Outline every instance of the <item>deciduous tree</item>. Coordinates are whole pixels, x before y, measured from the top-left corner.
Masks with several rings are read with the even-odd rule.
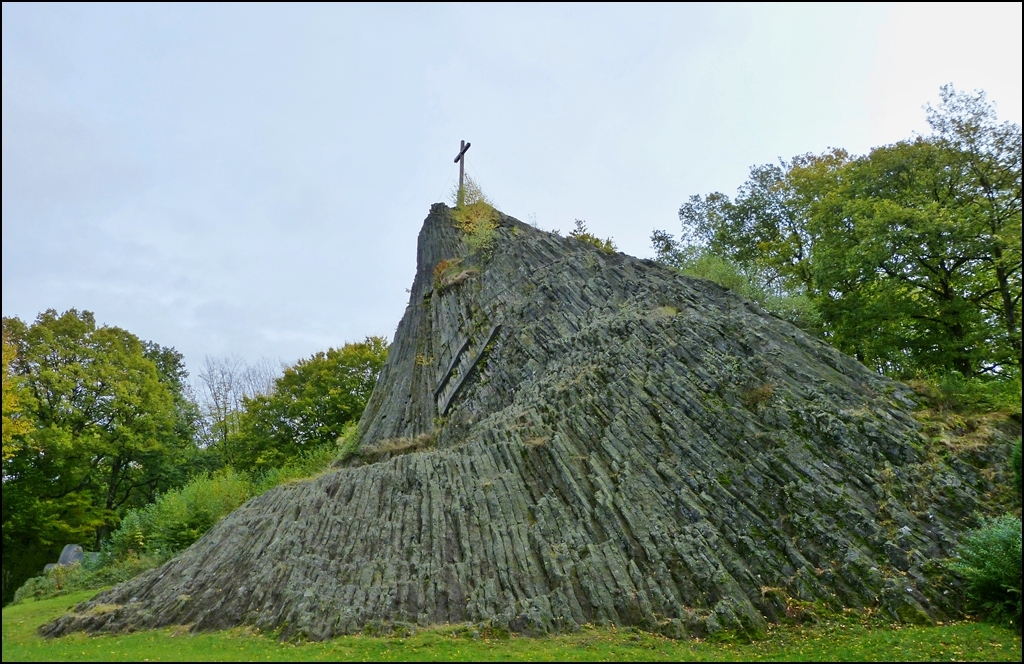
[[[362,342],[345,344],[342,348],[319,352],[287,369],[277,380],[272,393],[245,398],[238,431],[229,441],[233,458],[240,469],[262,469],[280,466],[303,451],[320,445],[332,443],[340,436],[346,424],[361,416],[387,354],[387,342],[381,337],[369,337]]]
[[[2,342],[2,362],[3,366],[2,385],[2,456],[4,462],[12,458],[17,450],[24,435],[30,432],[33,424],[27,419],[22,411],[23,391],[19,378],[13,371],[13,365],[17,350],[4,331]]]
[[[758,290],[775,297],[805,297],[813,306],[817,331],[838,347],[879,370],[894,374],[956,371],[968,377],[981,373],[1003,373],[1019,369],[1021,358],[1021,127],[997,122],[994,109],[982,93],[964,94],[944,85],[939,106],[927,108],[934,134],[883,146],[857,158],[840,149],[755,168],[734,199],[720,193],[691,197],[679,210],[684,232],[680,241],[659,230],[652,237],[660,260],[692,272],[695,256],[712,255],[729,262]]]
[[[193,443],[178,409],[183,368],[176,351],[141,342],[136,336],[118,327],[97,326],[92,312],[71,310],[61,314],[49,309],[28,326],[17,318],[3,318],[3,331],[17,350],[9,371],[24,384],[22,412],[32,424],[32,430],[23,434],[29,443],[18,447],[3,463],[3,563],[5,572],[17,576],[36,571],[68,542],[96,543],[116,524],[123,509],[144,503],[179,480],[182,463]]]

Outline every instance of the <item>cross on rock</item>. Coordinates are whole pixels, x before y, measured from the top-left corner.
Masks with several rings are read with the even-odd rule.
[[[459,163],[460,167],[458,197],[458,202],[461,206],[463,194],[465,154],[472,145],[462,139],[460,151],[454,160],[455,163]]]

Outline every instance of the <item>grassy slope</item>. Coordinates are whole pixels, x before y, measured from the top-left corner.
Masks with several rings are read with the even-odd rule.
[[[962,623],[932,627],[903,627],[898,629],[883,625],[866,626],[854,621],[822,624],[812,628],[776,627],[756,643],[677,641],[634,631],[588,628],[574,634],[543,638],[475,638],[468,629],[451,627],[426,630],[408,638],[353,636],[322,643],[290,644],[244,630],[189,635],[182,627],[115,636],[87,636],[80,634],[54,640],[40,639],[34,631],[39,625],[95,594],[93,590],[62,597],[27,603],[2,609],[3,662],[33,660],[74,661],[247,660],[251,661],[360,660],[658,660],[689,661],[738,660],[974,660],[1021,661],[1021,638],[1014,631],[986,624]]]

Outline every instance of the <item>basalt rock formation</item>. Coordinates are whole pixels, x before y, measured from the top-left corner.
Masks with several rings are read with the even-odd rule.
[[[406,311],[360,427],[362,450],[339,467],[312,480],[278,487],[247,502],[175,559],[95,597],[41,630],[51,636],[78,629],[119,631],[179,624],[205,629],[246,625],[313,640],[405,623],[479,622],[531,633],[570,630],[583,623],[634,625],[680,637],[726,629],[754,630],[810,607],[875,607],[905,621],[930,620],[955,613],[933,560],[947,555],[980,496],[975,474],[924,460],[922,436],[912,415],[909,391],[712,282],[684,277],[668,268],[545,232],[500,215],[491,252],[471,255],[446,206],[434,205],[420,233],[417,272]]]

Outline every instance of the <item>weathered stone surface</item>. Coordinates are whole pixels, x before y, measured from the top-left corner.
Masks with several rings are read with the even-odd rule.
[[[687,278],[654,264],[539,231],[503,216],[491,258],[469,257],[444,205],[434,206],[420,234],[417,272],[408,307],[360,427],[364,454],[352,464],[306,482],[282,486],[247,502],[176,559],[94,598],[42,630],[51,636],[77,629],[117,631],[182,623],[204,630],[245,624],[315,639],[398,623],[483,622],[535,633],[571,629],[584,622],[638,625],[680,637],[728,628],[755,629],[817,603],[837,607],[877,606],[903,620],[930,620],[952,610],[928,561],[948,554],[964,516],[975,508],[979,489],[945,466],[938,484],[922,477],[921,442],[906,389],[710,282]],[[458,283],[435,289],[434,266],[460,256],[473,273]]]

